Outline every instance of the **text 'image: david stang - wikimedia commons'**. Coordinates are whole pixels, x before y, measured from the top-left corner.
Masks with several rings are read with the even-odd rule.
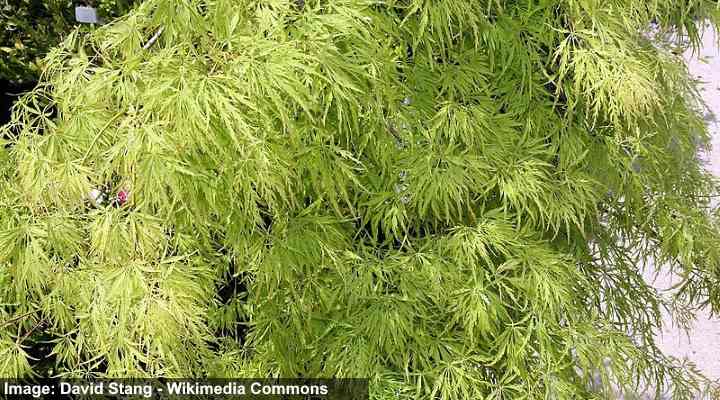
[[[320,400],[367,400],[369,396],[368,381],[364,379],[337,379],[333,380],[311,379],[287,379],[201,380],[162,379],[148,380],[118,379],[114,380],[82,381],[78,380],[40,380],[35,382],[4,380],[0,386],[0,398],[155,398],[209,396],[215,399],[230,398],[268,399],[303,399],[310,398]]]

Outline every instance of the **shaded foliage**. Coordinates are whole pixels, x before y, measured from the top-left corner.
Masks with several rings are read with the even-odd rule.
[[[41,60],[49,49],[59,44],[66,35],[76,27],[74,11],[76,1],[68,0],[0,0],[0,79],[9,81],[15,84],[30,81],[35,82],[42,69]],[[116,18],[129,10],[134,1],[128,0],[99,0],[87,2],[76,2],[80,4],[86,4],[98,7],[101,16],[106,19]]]

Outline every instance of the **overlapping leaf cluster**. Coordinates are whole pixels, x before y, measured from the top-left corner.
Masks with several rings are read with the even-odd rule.
[[[647,383],[659,391],[672,387],[674,399],[690,398],[704,380],[695,370],[659,353],[651,337],[664,307],[686,322],[697,304],[720,310],[718,224],[711,202],[719,187],[695,156],[709,140],[697,107],[698,96],[673,44],[643,35],[650,23],[698,43],[697,19],[718,17],[717,3],[708,1],[572,0],[508,1],[410,0],[149,0],[123,19],[87,35],[74,34],[49,55],[43,82],[19,102],[5,133],[13,136],[3,154],[0,199],[0,276],[1,284],[0,375],[21,376],[39,371],[27,349],[44,337],[52,343],[52,373],[67,376],[309,376],[370,377],[372,399],[606,398],[612,390],[632,391]],[[680,272],[685,280],[673,300],[664,297],[644,282],[640,271],[652,261]],[[87,196],[93,189],[104,191],[107,201],[97,208]],[[110,200],[122,190],[130,195],[127,204]]]

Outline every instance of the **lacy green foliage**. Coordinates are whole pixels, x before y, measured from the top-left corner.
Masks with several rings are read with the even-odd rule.
[[[69,32],[73,30],[76,24],[74,13],[74,2],[66,0],[1,0],[0,5],[0,79],[11,81],[36,80],[42,68],[41,61],[49,49],[59,44]],[[132,5],[132,1],[122,0],[99,0],[91,3],[97,3],[101,15],[107,19],[112,19],[128,11]]]
[[[678,32],[697,45],[696,18],[718,19],[717,3],[706,1],[481,1],[431,0],[181,1],[149,0],[124,18],[86,35],[76,32],[48,55],[42,83],[18,102],[5,132],[13,137],[2,157],[0,187],[0,292],[3,296],[0,375],[19,376],[37,373],[25,352],[41,332],[52,337],[54,371],[66,376],[313,376],[370,377],[373,399],[422,398],[465,399],[606,398],[614,388],[630,392],[647,383],[660,391],[671,386],[674,399],[690,399],[704,381],[696,370],[658,352],[652,337],[665,307],[686,324],[698,304],[720,311],[718,223],[711,202],[719,187],[694,155],[709,139],[697,109],[698,94],[671,42],[651,41],[642,33],[653,20],[663,32]],[[684,282],[672,299],[644,283],[640,270],[652,260],[680,272]],[[110,198],[123,189],[131,194],[125,205],[93,207],[87,193],[102,187]],[[147,43],[161,29],[157,42]]]

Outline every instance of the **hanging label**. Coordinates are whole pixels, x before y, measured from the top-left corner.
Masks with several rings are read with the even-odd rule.
[[[81,23],[96,24],[102,23],[98,16],[97,9],[92,7],[80,6],[75,7],[75,17],[77,22]]]

